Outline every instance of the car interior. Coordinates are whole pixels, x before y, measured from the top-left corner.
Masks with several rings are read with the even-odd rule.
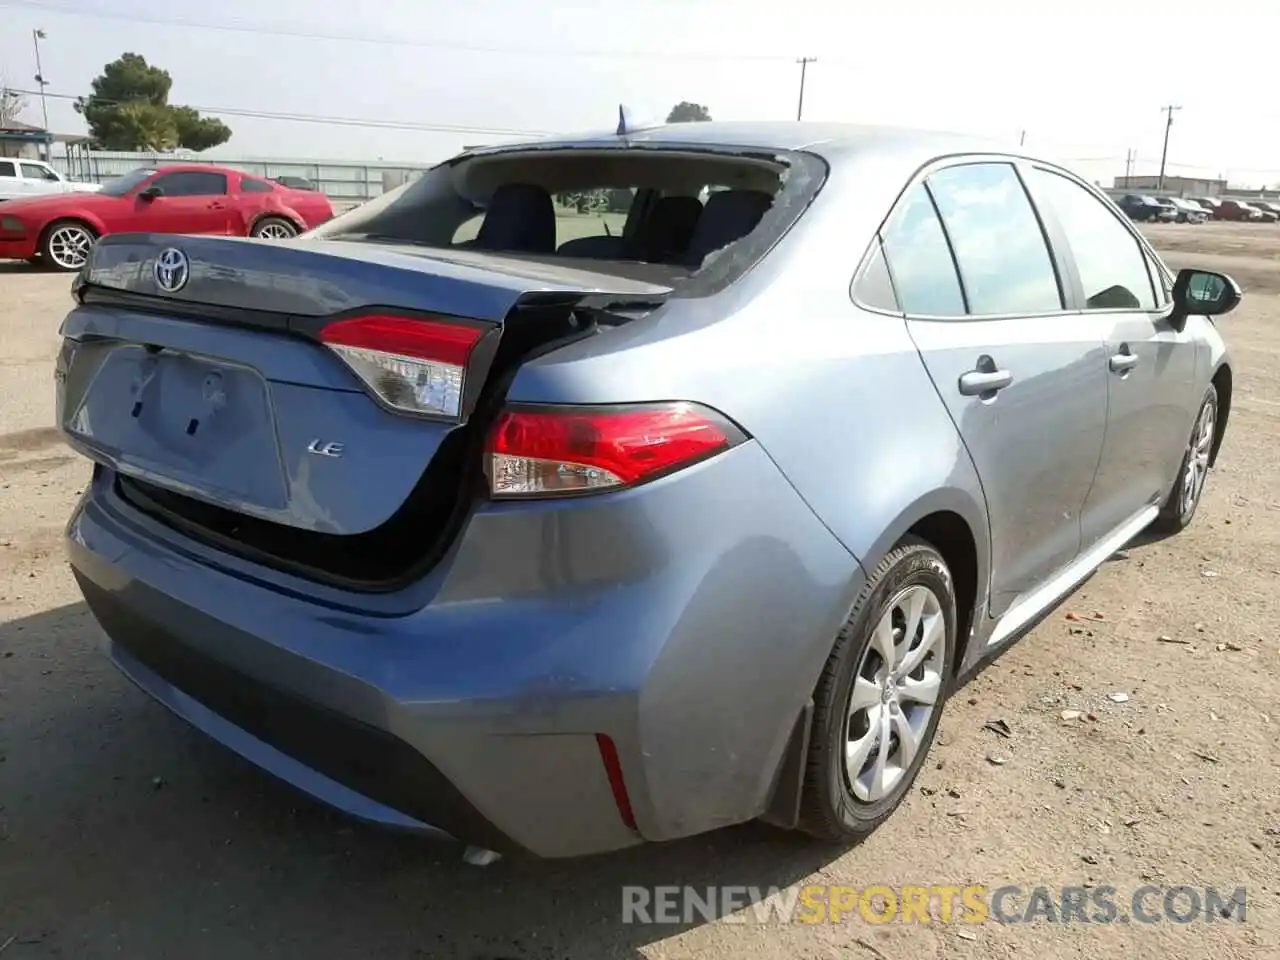
[[[475,157],[454,167],[437,168],[406,192],[403,200],[372,216],[361,228],[363,236],[511,256],[574,259],[658,265],[692,273],[707,263],[709,256],[747,237],[758,226],[783,186],[784,164],[734,155],[614,149],[508,154]]]

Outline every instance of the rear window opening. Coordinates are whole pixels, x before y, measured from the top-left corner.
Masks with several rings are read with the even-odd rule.
[[[679,293],[689,277],[718,273],[716,287],[732,281],[769,249],[803,211],[825,175],[825,164],[807,153],[770,156],[720,150],[696,150],[632,146],[612,148],[523,148],[472,156],[435,168],[418,180],[337,218],[310,235],[319,238],[428,246],[469,261],[490,255],[532,259],[674,285]]]
[[[477,504],[487,496],[488,487],[483,472],[484,439],[502,407],[509,384],[522,361],[590,334],[596,326],[590,310],[579,310],[575,299],[548,295],[517,306],[509,317],[489,375],[470,420],[448,433],[406,500],[386,522],[366,533],[349,535],[319,533],[246,515],[132,477],[117,475],[116,492],[132,507],[187,536],[244,559],[308,579],[356,592],[387,592],[399,589],[424,575],[442,559]]]

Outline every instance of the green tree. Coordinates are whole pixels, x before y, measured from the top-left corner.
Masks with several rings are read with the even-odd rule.
[[[230,139],[232,132],[228,126],[219,119],[210,117],[201,117],[197,110],[185,106],[170,107],[177,126],[179,145],[191,150],[200,151],[225,143]]]
[[[673,107],[667,117],[667,123],[699,122],[712,120],[711,115],[708,107],[703,105],[687,101],[683,101]]]
[[[105,65],[103,73],[92,81],[92,94],[77,101],[75,109],[84,116],[95,146],[101,149],[126,151],[141,150],[163,151],[180,147],[197,151],[211,148],[229,140],[233,132],[222,121],[212,118],[203,118],[191,107],[169,105],[168,99],[173,79],[167,70],[149,64],[139,53],[125,53],[118,59]]]

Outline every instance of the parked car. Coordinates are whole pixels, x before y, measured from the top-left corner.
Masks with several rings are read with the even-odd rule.
[[[1209,212],[1199,205],[1187,199],[1173,197],[1169,198],[1162,198],[1175,207],[1177,222],[1192,223],[1203,223],[1209,219]]]
[[[1230,199],[1223,199],[1218,205],[1215,215],[1217,219],[1232,221],[1243,221],[1260,222],[1265,219],[1262,211],[1254,207],[1246,201]]]
[[[1251,206],[1260,211],[1264,222],[1275,222],[1280,221],[1280,205],[1275,202],[1260,199],[1248,201]]]
[[[283,240],[323,223],[334,215],[331,205],[323,194],[298,191],[228,168],[205,165],[177,164],[158,168],[141,168],[107,183],[96,193],[75,193],[10,201],[0,208],[0,259],[40,260],[57,269],[72,271],[82,269],[96,240],[112,233],[135,232],[210,234]]]
[[[1145,195],[1129,194],[1122,197],[1118,204],[1120,208],[1135,222],[1153,222],[1158,221],[1171,222],[1177,219],[1177,209],[1171,204],[1162,202],[1151,196]]]
[[[92,193],[101,189],[98,184],[80,182],[68,179],[47,163],[35,160],[7,158],[0,158],[0,202],[9,201],[31,197],[75,193]]]
[[[1188,199],[1197,204],[1207,211],[1210,215],[1210,219],[1217,219],[1218,210],[1221,204],[1221,200],[1215,197],[1190,197]]]
[[[56,369],[57,420],[68,443],[96,465],[66,530],[70,565],[116,664],[143,689],[207,734],[306,792],[361,818],[501,850],[567,857],[680,837],[759,817],[839,843],[867,834],[898,806],[929,752],[946,696],[1144,528],[1174,534],[1192,521],[1226,428],[1234,374],[1213,318],[1238,304],[1241,290],[1225,275],[1185,268],[1175,276],[1106,195],[1065,169],[955,137],[826,125],[700,123],[481,149],[461,156],[286,245],[150,233],[103,236],[75,281]],[[636,189],[622,236],[555,213],[552,194],[625,184]],[[454,240],[478,212],[479,231]]]
[[[312,191],[316,189],[315,185],[309,179],[299,176],[292,176],[286,175],[272,178],[274,182],[293,189]]]

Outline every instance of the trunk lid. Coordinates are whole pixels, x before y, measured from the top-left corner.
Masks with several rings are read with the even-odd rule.
[[[155,235],[125,235],[103,238],[75,285],[79,304],[63,323],[64,344],[57,367],[60,426],[72,446],[121,475],[121,490],[135,505],[188,532],[273,564],[300,565],[311,575],[350,581],[386,579],[441,538],[471,495],[472,467],[479,465],[478,439],[502,394],[505,380],[529,351],[586,330],[574,310],[588,298],[659,302],[671,288],[575,269],[478,254],[331,241],[279,242]],[[455,416],[421,416],[395,410],[340,355],[320,341],[327,326],[369,314],[394,314],[402,323],[459,324],[481,335],[462,376],[464,398]],[[172,248],[185,256],[187,279],[168,291],[157,276],[157,257]]]

